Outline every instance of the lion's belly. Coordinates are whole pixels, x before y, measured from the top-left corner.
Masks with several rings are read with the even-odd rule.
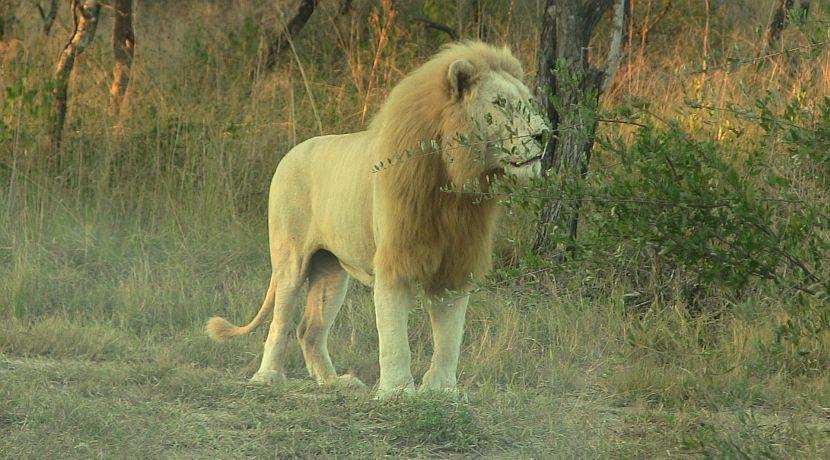
[[[376,249],[370,223],[371,219],[371,209],[363,209],[362,203],[357,203],[353,200],[347,198],[350,193],[337,195],[345,202],[351,202],[358,205],[351,207],[336,207],[334,199],[323,216],[318,220],[317,233],[320,246],[334,254],[340,262],[342,267],[354,278],[364,284],[373,285],[374,273],[373,262]],[[371,201],[370,197],[363,199]]]
[[[350,265],[346,263],[342,260],[340,260],[340,265],[350,276],[366,286],[373,286],[374,282],[374,274],[363,269]]]

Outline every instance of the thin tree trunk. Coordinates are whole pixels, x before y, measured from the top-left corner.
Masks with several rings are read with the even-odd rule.
[[[559,124],[559,115],[552,102],[551,93],[557,88],[556,77],[554,70],[556,66],[558,45],[556,31],[556,9],[552,0],[548,0],[544,9],[540,38],[540,45],[537,56],[536,93],[537,102],[548,120],[555,134]],[[551,135],[545,147],[545,151],[542,160],[542,171],[549,171],[555,163],[554,158],[558,135]],[[546,222],[551,220],[544,216],[547,210],[543,209],[543,214],[539,219]]]
[[[71,37],[61,53],[54,75],[55,87],[53,91],[54,100],[52,114],[53,123],[51,140],[53,151],[57,152],[61,144],[63,127],[65,120],[68,98],[68,83],[77,57],[93,39],[97,26],[100,6],[97,1],[72,0],[71,4],[75,28]]]
[[[704,0],[705,12],[705,18],[702,42],[702,51],[703,55],[702,62],[702,71],[700,74],[699,87],[704,88],[707,78],[710,61],[709,48],[709,41],[711,22],[711,5],[710,0]]]
[[[49,35],[52,27],[56,18],[58,6],[58,0],[50,0],[49,5],[49,10],[45,11],[42,7],[38,1],[37,8],[43,22],[43,31],[45,35]]]
[[[710,0],[704,0],[705,8],[705,21],[703,35],[703,48],[704,66],[704,70],[708,68],[709,50],[709,41],[711,18],[711,7]]]
[[[799,3],[796,16],[798,21],[802,25],[806,23],[809,13],[811,4],[811,0],[800,0]]]
[[[17,0],[0,0],[0,42],[4,41],[11,33],[15,20],[15,11],[17,4]]]
[[[787,24],[788,11],[793,7],[794,0],[778,0],[774,13],[766,34],[765,47],[762,54],[765,54],[776,46],[780,37],[781,33]]]
[[[486,40],[489,36],[489,30],[485,22],[486,14],[484,10],[483,0],[472,0],[473,6],[473,18],[476,28],[476,37],[481,40]]]
[[[612,32],[607,63],[602,84],[600,91],[605,92],[609,87],[618,69],[622,46],[625,22],[626,22],[627,2],[618,0],[615,5],[614,10],[614,16],[612,24]]]
[[[135,44],[135,37],[132,18],[132,0],[116,0],[114,4],[115,8],[115,17],[113,23],[113,46],[115,62],[113,70],[113,80],[110,90],[110,96],[109,113],[114,116],[120,114],[123,107],[126,93],[130,80]]]
[[[340,6],[338,10],[338,14],[342,16],[347,14],[351,11],[352,7],[352,0],[341,0]]]
[[[616,0],[610,51],[605,72],[590,67],[588,60],[588,50],[592,33],[605,11],[609,9],[613,0],[597,0],[576,2],[572,0],[548,0],[544,14],[538,63],[537,78],[538,98],[551,123],[554,133],[546,146],[543,164],[548,174],[555,175],[562,180],[583,178],[587,175],[596,126],[596,119],[592,114],[602,90],[608,87],[617,67],[625,16],[626,0]],[[535,253],[542,255],[548,253],[553,249],[550,234],[554,228],[565,227],[571,240],[576,239],[579,207],[575,206],[567,213],[562,200],[552,200],[544,204],[539,216],[536,237],[533,248]],[[554,94],[561,105],[561,113],[549,100],[546,87]],[[557,63],[565,68],[558,69],[567,78],[558,78],[553,65]]]
[[[301,0],[298,5],[294,15],[285,27],[280,26],[280,32],[270,39],[267,48],[264,63],[264,67],[269,70],[273,69],[284,51],[290,48],[288,45],[288,39],[293,39],[299,34],[310,18],[319,0]],[[345,2],[349,7],[351,2]]]

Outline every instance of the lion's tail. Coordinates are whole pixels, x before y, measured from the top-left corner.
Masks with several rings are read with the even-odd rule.
[[[220,317],[213,317],[208,320],[206,327],[207,334],[213,339],[217,341],[224,341],[239,335],[247,334],[252,331],[262,323],[273,308],[274,304],[275,290],[275,277],[272,276],[269,285],[265,299],[255,318],[245,326],[239,327]]]

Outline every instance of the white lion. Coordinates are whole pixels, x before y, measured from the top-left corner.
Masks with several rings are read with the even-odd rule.
[[[309,373],[321,384],[339,382],[362,386],[359,380],[349,375],[337,375],[326,348],[329,331],[342,305],[350,276],[373,287],[379,340],[380,376],[377,396],[414,391],[407,331],[407,315],[414,303],[417,289],[423,289],[433,331],[434,354],[419,389],[455,392],[457,368],[468,295],[446,295],[447,289],[464,292],[489,269],[497,201],[468,191],[486,192],[492,179],[506,173],[523,179],[538,175],[543,152],[542,135],[549,127],[531,107],[531,94],[522,81],[522,66],[507,48],[497,48],[477,41],[450,45],[402,80],[393,90],[365,132],[315,137],[295,146],[281,161],[272,180],[269,198],[269,227],[272,274],[265,301],[255,318],[243,328],[217,317],[209,319],[207,330],[217,341],[249,332],[262,323],[273,307],[275,313],[264,347],[263,361],[252,381],[284,382],[283,364],[296,295],[307,279],[309,283],[305,312],[296,331]]]

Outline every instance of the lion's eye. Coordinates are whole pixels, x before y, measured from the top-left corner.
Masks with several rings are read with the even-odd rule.
[[[505,108],[507,104],[507,100],[502,97],[498,97],[493,100],[493,104],[498,107],[501,108]]]

